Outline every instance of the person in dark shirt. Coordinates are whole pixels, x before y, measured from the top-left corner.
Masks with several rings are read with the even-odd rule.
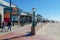
[[[7,31],[10,30],[11,32],[11,22],[8,22],[7,26],[8,24],[8,28]]]
[[[4,31],[6,31],[5,27],[5,23],[3,22],[1,26],[2,30],[1,28],[1,33],[3,30],[4,28]]]

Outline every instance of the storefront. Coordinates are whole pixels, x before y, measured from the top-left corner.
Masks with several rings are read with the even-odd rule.
[[[16,24],[18,24],[18,14],[12,14],[12,21],[13,25]]]
[[[26,24],[27,22],[27,24],[32,22],[32,16],[28,15],[29,13],[27,15],[27,12],[23,12],[22,14],[21,12],[20,19],[20,23]]]

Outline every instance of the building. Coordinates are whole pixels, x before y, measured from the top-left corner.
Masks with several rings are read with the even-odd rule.
[[[0,12],[1,18],[0,19],[3,19],[1,20],[2,22],[5,21],[6,23],[9,22],[11,19],[11,22],[14,24],[15,23],[19,24],[17,23],[21,24],[19,23],[25,23],[23,24],[27,23],[31,23],[32,22],[32,18],[33,14],[32,12],[24,12],[23,10],[12,4],[11,5],[11,9],[10,7],[10,3],[6,2],[2,0],[0,0]],[[35,18],[35,20],[39,22],[40,21],[42,20],[42,16],[40,15],[36,15]],[[10,20],[10,14],[11,14],[11,18],[12,17]],[[11,13],[10,13],[10,12],[11,12]]]
[[[0,0],[0,13],[2,17],[2,23],[5,19],[5,21],[9,21],[10,15],[10,8],[8,7],[10,7],[9,3],[2,0]],[[11,7],[17,7],[15,5],[11,5]]]
[[[37,19],[37,22],[41,22],[43,17],[39,14],[36,15]]]
[[[2,0],[0,2],[0,7],[1,11],[0,11],[2,18],[2,22],[5,21],[6,23],[10,21],[10,14],[11,14],[12,17],[11,20],[12,23],[16,23],[21,22],[21,20],[25,20],[24,21],[24,23],[28,22],[26,21],[29,20],[29,16],[27,15],[30,13],[26,12],[22,12],[24,11],[14,5],[12,4],[11,3],[11,7],[10,9],[10,4],[9,3]],[[11,12],[12,13],[10,13],[10,12]],[[22,21],[22,22],[23,22],[23,21]]]
[[[23,10],[22,10],[17,7],[13,8],[12,9],[12,16],[11,14],[12,18],[12,22],[16,24],[17,23],[18,24],[20,20],[20,15],[22,11],[23,13]]]
[[[4,20],[7,24],[10,20],[10,14],[11,14],[11,18],[12,16],[11,21],[13,23],[14,23],[18,22],[18,18],[17,20],[19,14],[20,16],[20,12],[22,12],[23,11],[14,5],[12,4],[11,3],[11,7],[10,9],[10,4],[9,3],[2,0],[0,0],[0,14],[1,18],[0,19],[0,24],[2,20],[2,23]],[[10,12],[11,12],[11,13],[10,13]]]
[[[31,16],[32,12],[21,12],[20,17],[20,23],[22,23],[26,24],[27,23],[31,23],[32,21],[32,14]]]

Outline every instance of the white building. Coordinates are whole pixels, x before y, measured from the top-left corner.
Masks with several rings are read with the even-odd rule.
[[[2,21],[0,22],[3,22],[4,18],[4,6],[6,6],[10,7],[10,3],[6,2],[2,0],[0,0],[0,14],[2,17]],[[17,7],[15,5],[11,5],[11,7]]]

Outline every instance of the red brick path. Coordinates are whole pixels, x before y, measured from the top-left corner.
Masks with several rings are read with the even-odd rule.
[[[28,31],[29,33],[31,29],[32,28],[27,26],[27,27],[28,28],[24,27],[23,26],[24,30],[12,32],[1,37],[0,36],[0,40],[52,40],[52,38],[48,36],[44,35],[40,35],[30,36],[23,36],[27,34]],[[38,25],[40,26],[42,25]],[[39,28],[39,27],[38,26],[38,28]],[[41,28],[42,27],[40,27],[40,28]]]

